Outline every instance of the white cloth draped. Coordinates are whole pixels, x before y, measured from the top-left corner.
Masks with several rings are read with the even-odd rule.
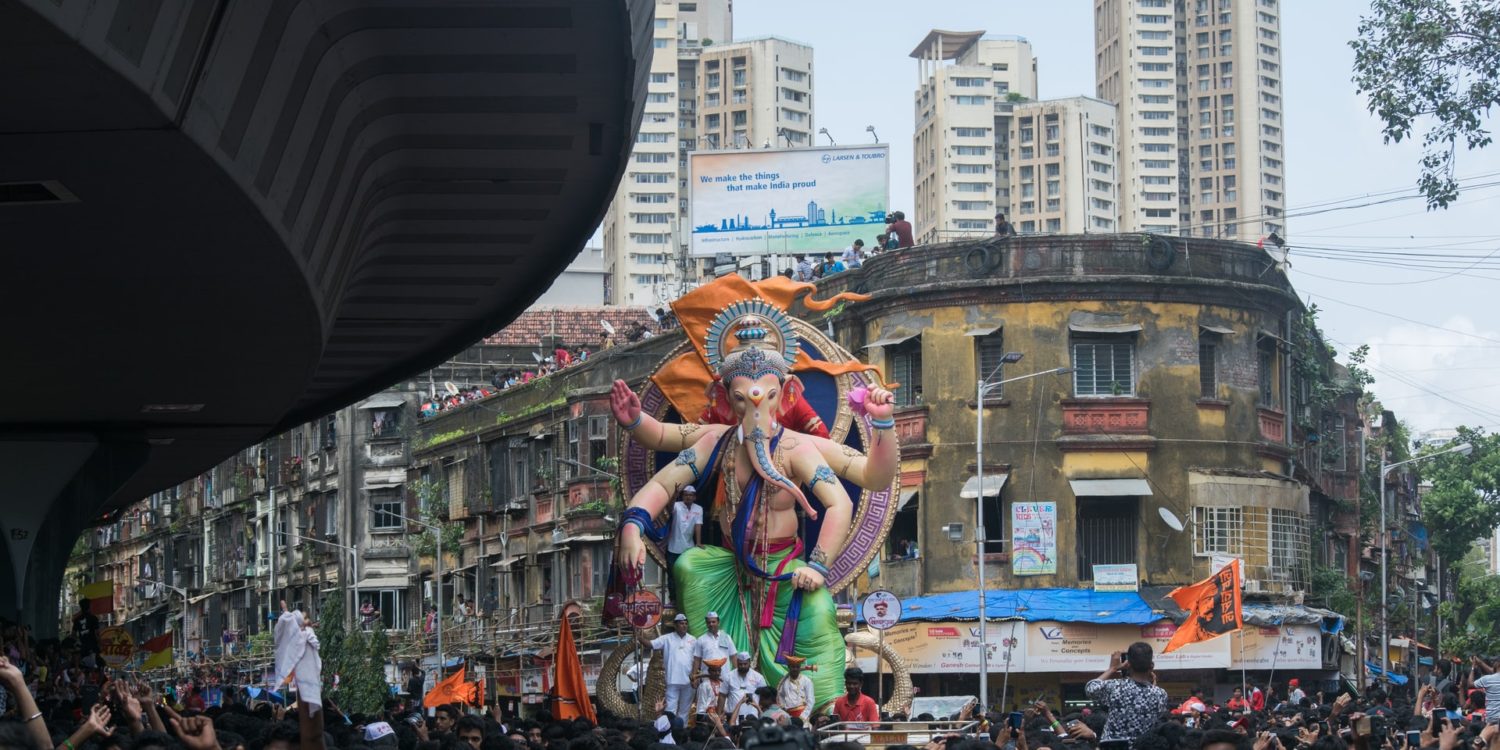
[[[296,683],[300,700],[316,707],[321,707],[321,661],[318,641],[312,628],[306,627],[300,611],[283,612],[276,623],[273,633],[275,649],[275,680],[278,688],[285,683],[290,674]]]

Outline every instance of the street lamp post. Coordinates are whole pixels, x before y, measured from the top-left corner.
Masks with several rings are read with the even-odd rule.
[[[182,639],[183,651],[185,651],[186,635],[185,630],[186,608],[188,601],[187,593],[185,589],[160,581],[141,577],[136,579],[140,583],[152,584],[161,586],[177,594],[182,597],[182,609],[179,616],[181,623],[180,627],[174,628],[178,633],[178,636]],[[178,655],[174,652],[173,660],[175,664]],[[174,642],[174,648],[178,647]]]
[[[443,624],[442,569],[443,565],[442,542],[442,527],[413,519],[394,513],[388,513],[392,516],[400,520],[420,526],[433,532],[436,540],[436,559],[434,571],[436,582],[434,598],[435,597],[437,612],[436,634],[437,638],[436,643],[438,662],[438,681],[444,677],[445,663],[443,641]]]
[[[1452,453],[1469,455],[1474,447],[1468,443],[1462,443],[1444,450],[1391,464],[1385,463],[1385,449],[1381,447],[1381,464],[1379,472],[1379,492],[1378,499],[1380,506],[1381,562],[1380,566],[1381,588],[1381,640],[1380,647],[1382,680],[1388,683],[1390,678],[1388,626],[1388,607],[1387,600],[1388,582],[1387,567],[1388,559],[1386,497],[1386,478],[1389,471],[1398,467]]]
[[[994,372],[977,380],[976,387],[976,485],[974,494],[977,504],[975,538],[978,556],[978,567],[977,583],[979,591],[978,613],[979,628],[980,701],[982,705],[988,707],[988,668],[985,567],[985,527],[984,455],[983,449],[984,399],[988,393],[1005,384],[1041,376],[1071,372],[1073,368],[1059,367],[993,382],[986,382]],[[997,372],[1003,365],[1020,361],[1024,355],[1017,352],[1009,352],[1002,356],[1000,365],[995,368]],[[961,496],[967,499],[968,493],[960,492]]]
[[[272,531],[275,535],[288,537],[294,545],[299,541],[304,541],[339,549],[349,553],[351,558],[351,578],[353,585],[349,587],[353,593],[353,605],[346,615],[346,619],[350,624],[355,623],[356,610],[358,606],[358,586],[360,579],[358,551],[353,547],[314,538],[301,536],[278,531]]]

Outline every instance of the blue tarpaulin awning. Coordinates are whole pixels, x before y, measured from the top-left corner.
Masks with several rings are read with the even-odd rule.
[[[1098,592],[1076,589],[1047,588],[1016,590],[994,590],[986,593],[986,618],[992,620],[1020,619],[1027,621],[1089,622],[1095,623],[1145,625],[1164,619],[1164,614],[1154,610],[1137,592]],[[955,592],[902,599],[902,621],[978,620],[978,597],[975,591]]]
[[[1380,678],[1385,676],[1385,672],[1376,664],[1370,662],[1366,662],[1366,667],[1371,676],[1375,678]],[[1389,675],[1389,679],[1392,684],[1399,685],[1405,685],[1408,681],[1408,677],[1404,675],[1398,674],[1393,672]]]
[[[990,620],[1012,620],[1144,625],[1167,619],[1180,622],[1187,616],[1165,595],[1169,587],[1148,587],[1147,598],[1136,592],[1097,592],[1086,589],[1051,588],[989,591],[986,597],[986,617]],[[978,620],[978,593],[971,590],[902,599],[902,621]],[[1344,618],[1335,612],[1301,605],[1278,605],[1244,603],[1244,614],[1247,624],[1272,626],[1288,624],[1319,625],[1322,633],[1339,634],[1344,626]],[[862,619],[856,606],[856,618]]]

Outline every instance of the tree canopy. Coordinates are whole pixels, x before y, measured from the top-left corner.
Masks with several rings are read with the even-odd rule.
[[[1407,140],[1418,128],[1424,129],[1419,188],[1430,208],[1446,207],[1458,197],[1460,186],[1455,174],[1459,144],[1470,150],[1488,146],[1493,138],[1485,122],[1500,93],[1500,5],[1491,0],[1373,0],[1370,14],[1362,17],[1357,38],[1350,43],[1355,52],[1353,80],[1359,93],[1367,97],[1367,109],[1382,120],[1386,142]]]
[[[1468,457],[1457,453],[1435,458],[1419,466],[1424,479],[1432,482],[1432,489],[1421,498],[1424,521],[1429,529],[1433,546],[1446,562],[1462,559],[1474,542],[1490,534],[1500,523],[1500,435],[1486,434],[1482,430],[1460,427],[1455,443],[1466,442],[1473,446],[1473,451]]]

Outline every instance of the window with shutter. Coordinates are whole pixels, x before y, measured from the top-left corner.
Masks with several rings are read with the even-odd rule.
[[[1199,339],[1199,364],[1200,398],[1213,399],[1217,398],[1216,354],[1219,341],[1219,335],[1210,333],[1202,333]]]
[[[1135,392],[1134,339],[1123,337],[1102,337],[1086,339],[1075,339],[1073,343],[1074,395],[1080,397],[1133,396]]]
[[[460,460],[447,464],[444,468],[444,489],[447,497],[448,519],[455,520],[466,518],[468,514],[467,495],[465,481],[465,462]]]
[[[975,337],[977,370],[976,377],[994,384],[1004,379],[1002,362],[1005,354],[1002,330],[987,335]],[[1003,398],[1003,387],[996,386],[987,393],[986,400]]]
[[[922,359],[921,336],[913,338],[886,348],[889,378],[892,382],[901,384],[895,393],[897,406],[910,406],[922,403]]]
[[[1083,580],[1093,580],[1093,565],[1110,564],[1135,564],[1138,558],[1137,525],[1139,500],[1135,497],[1089,497],[1078,499],[1077,514],[1077,551],[1079,562],[1079,577]]]

